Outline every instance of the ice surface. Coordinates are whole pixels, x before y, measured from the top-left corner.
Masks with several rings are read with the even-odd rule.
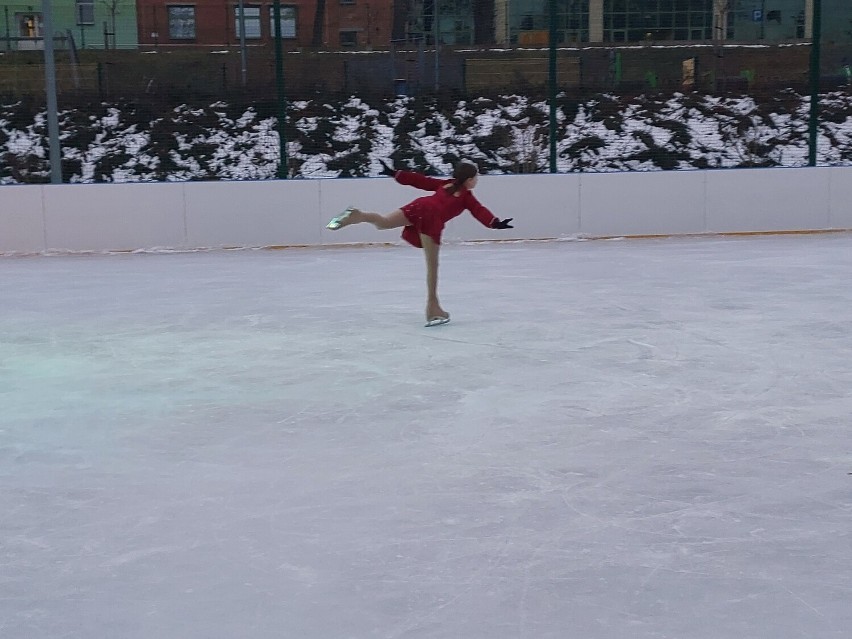
[[[848,638],[852,624],[852,430],[852,235],[735,239],[681,239],[446,246],[442,254],[441,297],[453,323],[434,329],[422,328],[425,287],[422,253],[407,247],[0,259],[0,637],[107,639],[327,638],[604,639]]]

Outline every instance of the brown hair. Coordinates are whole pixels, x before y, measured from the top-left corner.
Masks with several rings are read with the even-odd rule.
[[[455,194],[468,179],[475,177],[478,173],[478,168],[474,163],[466,160],[462,160],[455,165],[453,173],[453,182],[446,187],[449,194]]]

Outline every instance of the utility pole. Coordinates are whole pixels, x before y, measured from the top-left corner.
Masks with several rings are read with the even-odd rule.
[[[51,0],[42,0],[43,28],[45,83],[47,103],[47,114],[49,145],[49,159],[52,184],[62,184],[61,161],[61,153],[59,137],[57,93],[53,33],[53,22]]]

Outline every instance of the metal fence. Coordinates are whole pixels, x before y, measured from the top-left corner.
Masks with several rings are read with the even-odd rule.
[[[613,46],[604,43],[569,46],[552,37],[542,46],[463,48],[419,41],[393,43],[382,51],[296,51],[282,46],[146,52],[68,50],[57,40],[55,71],[51,76],[40,52],[0,55],[0,184],[354,177],[378,175],[380,158],[429,173],[445,174],[460,157],[474,160],[485,173],[660,170],[852,164],[852,53],[846,43],[823,44],[818,19],[811,40],[784,44],[738,44],[721,40],[674,45]],[[53,114],[47,105],[52,91],[57,107]]]

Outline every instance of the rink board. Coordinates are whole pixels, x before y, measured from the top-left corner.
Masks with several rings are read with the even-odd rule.
[[[398,232],[379,231],[365,224],[335,232],[324,229],[327,221],[349,205],[386,214],[418,196],[418,191],[383,178],[270,181],[3,186],[0,190],[0,253],[85,252],[238,247],[303,246],[399,242]],[[499,217],[513,217],[516,228],[505,231],[490,230],[465,213],[448,225],[444,241],[514,240],[837,230],[852,229],[850,167],[810,168],[539,175],[482,176],[475,195]]]

